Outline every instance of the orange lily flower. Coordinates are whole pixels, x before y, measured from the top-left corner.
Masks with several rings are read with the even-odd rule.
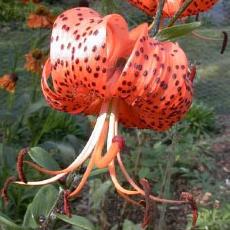
[[[181,16],[182,17],[190,16],[193,15],[197,15],[198,13],[207,11],[211,9],[219,0],[193,0],[189,7],[185,10]],[[159,2],[159,0],[128,0],[128,1],[148,14],[152,16],[154,16],[156,12],[157,6]],[[185,1],[186,0],[166,0],[163,11],[163,16],[167,17],[171,17],[178,11]]]
[[[29,15],[27,19],[27,24],[29,28],[52,28],[54,20],[55,20],[55,16],[53,16],[50,12],[45,6],[41,5],[39,5],[36,10]]]
[[[2,88],[11,93],[14,93],[16,85],[16,83],[18,79],[17,74],[15,73],[9,73],[11,74],[6,74],[1,77],[0,80],[0,88]]]
[[[26,61],[25,65],[25,69],[30,72],[39,74],[39,76],[42,72],[42,69],[45,63],[47,57],[42,50],[38,49],[35,49],[29,52],[29,53],[25,55]]]
[[[88,166],[77,188],[68,194],[69,199],[77,196],[86,182],[93,168],[108,168],[112,180],[119,194],[128,199],[126,195],[145,195],[144,190],[137,185],[128,174],[121,160],[120,152],[124,145],[124,139],[118,135],[118,123],[122,123],[124,126],[150,129],[161,131],[169,129],[172,125],[181,120],[188,110],[192,102],[192,82],[186,56],[182,49],[176,43],[168,42],[161,42],[149,37],[147,22],[129,32],[127,23],[119,14],[113,14],[102,17],[92,9],[79,7],[67,11],[61,14],[54,23],[51,39],[50,56],[43,69],[42,83],[42,90],[46,100],[52,108],[72,114],[81,114],[98,116],[94,129],[85,147],[72,164],[65,169],[57,171],[52,171],[41,167],[31,162],[23,161],[34,168],[44,173],[55,176],[45,180],[25,182],[22,175],[22,181],[15,182],[24,185],[42,185],[55,182],[67,174],[76,170],[89,158]],[[128,181],[133,189],[129,190],[121,186],[116,175],[115,162],[116,158],[124,176]],[[161,202],[165,200],[150,195],[150,199]],[[102,154],[105,143],[107,147],[107,153]],[[51,88],[48,83],[49,77],[53,85]],[[168,199],[167,202],[175,202]]]

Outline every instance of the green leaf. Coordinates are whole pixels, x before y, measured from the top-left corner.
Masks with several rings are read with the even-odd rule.
[[[3,226],[7,227],[4,229],[11,230],[21,230],[25,229],[23,230],[28,230],[28,228],[23,228],[20,226],[19,226],[12,222],[12,220],[11,220],[8,218],[7,218],[1,214],[0,215],[0,227]]]
[[[96,169],[91,172],[90,177],[91,178],[96,177],[97,176],[108,172],[108,169],[104,168],[105,169]]]
[[[15,121],[15,114],[12,113],[12,112],[5,110],[1,109],[0,112],[0,118],[1,122],[7,123],[11,123],[11,122]]]
[[[194,23],[190,23],[179,25],[174,26],[163,29],[156,35],[156,39],[158,39],[160,41],[165,41],[175,39],[175,38],[183,36],[191,32],[201,26],[201,23],[199,22],[192,22]]]
[[[33,228],[36,227],[36,223],[38,223],[40,217],[42,216],[45,218],[47,218],[55,205],[58,198],[58,191],[55,187],[51,185],[47,185],[47,186],[42,187],[38,192],[34,198],[31,204],[28,206],[27,211],[24,217],[23,227],[24,226],[28,226]]]
[[[106,194],[111,187],[112,183],[110,180],[108,180],[102,183],[100,179],[95,179],[91,181],[90,182],[90,198],[91,208],[94,209],[100,209],[102,201],[105,199],[106,195]]]
[[[40,99],[40,100],[34,103],[33,103],[30,105],[29,106],[26,112],[26,115],[29,115],[40,110],[41,108],[46,107],[48,106],[44,99]]]
[[[149,168],[147,167],[141,167],[138,173],[139,178],[147,178],[151,177],[151,172]]]
[[[142,228],[141,229],[140,225],[135,224],[129,220],[126,219],[123,224],[123,225],[122,229],[125,230],[141,230]]]
[[[46,33],[38,35],[36,39],[35,38],[32,44],[32,48],[35,48],[40,46],[46,41],[49,34],[50,33]]]
[[[33,161],[40,165],[41,166],[51,170],[59,170],[60,168],[58,164],[52,157],[48,152],[43,149],[39,147],[34,147],[29,150],[29,154]]]
[[[27,208],[26,212],[24,216],[23,222],[23,226],[28,226],[32,228],[37,228],[39,227],[33,215],[32,210],[32,203],[30,203]]]
[[[95,229],[93,224],[86,218],[81,216],[74,215],[73,214],[71,218],[70,218],[64,215],[59,214],[55,215],[60,219],[63,220],[63,221],[73,225],[77,227],[79,227],[79,229],[84,230],[93,230]]]

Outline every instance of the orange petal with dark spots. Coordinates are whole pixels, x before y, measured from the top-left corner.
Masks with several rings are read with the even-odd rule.
[[[198,13],[207,11],[211,9],[218,1],[219,0],[193,0],[193,1],[180,17],[195,15],[199,14]],[[142,10],[146,13],[152,16],[156,14],[157,5],[159,4],[159,0],[128,0],[130,3]],[[166,0],[163,11],[163,16],[166,17],[172,17],[181,7],[185,1],[186,0]]]
[[[94,91],[95,96],[101,97],[105,97],[107,92],[107,83],[110,79],[111,73],[114,71],[112,67],[116,62],[118,57],[123,55],[124,51],[125,43],[128,42],[128,29],[127,24],[123,18],[119,15],[113,14],[102,18],[98,13],[88,8],[75,8],[65,12],[58,17],[54,25],[54,28],[52,33],[50,57],[51,57],[52,73],[53,82],[55,91],[61,88],[61,94],[68,94],[68,91],[74,91],[76,87],[83,87],[86,89]],[[111,65],[111,69],[107,67]]]
[[[130,106],[129,113],[125,118],[130,117],[128,127],[132,123],[130,119],[134,119],[133,114],[136,114],[139,120],[138,126],[148,128],[152,128],[160,131],[165,130],[181,119],[188,110],[191,104],[192,94],[192,82],[189,77],[188,61],[184,52],[177,44],[170,42],[160,42],[149,37],[147,24],[143,24],[142,26],[139,26],[139,36],[137,39],[133,49],[123,69],[119,78],[112,89],[114,96],[118,96]],[[121,121],[124,118],[120,117]]]
[[[97,115],[102,104],[106,101],[111,101],[113,97],[118,99],[118,115],[119,121],[128,127],[148,128],[160,131],[166,130],[182,118],[189,108],[192,100],[192,82],[189,77],[190,71],[188,67],[188,62],[185,54],[178,44],[170,42],[160,42],[149,37],[147,23],[140,25],[129,32],[126,21],[120,15],[114,14],[102,17],[96,12],[88,8],[75,8],[65,12],[59,16],[54,24],[54,28],[52,32],[50,58],[45,65],[43,72],[42,85],[43,92],[48,103],[55,109],[75,114],[81,113],[85,114]],[[53,86],[48,84],[50,76]]]

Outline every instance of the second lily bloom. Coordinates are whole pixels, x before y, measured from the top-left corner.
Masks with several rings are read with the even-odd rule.
[[[182,17],[190,16],[192,15],[196,15],[202,12],[204,12],[212,8],[219,0],[193,0],[189,7],[185,10],[181,16]],[[152,16],[156,14],[157,7],[160,1],[161,0],[128,0],[128,1],[148,14]],[[163,11],[163,16],[166,17],[172,17],[182,6],[185,2],[187,0],[165,0],[165,3]]]

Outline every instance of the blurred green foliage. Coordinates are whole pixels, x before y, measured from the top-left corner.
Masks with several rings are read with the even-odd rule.
[[[26,16],[27,11],[28,13],[28,8],[23,5],[20,1],[16,0],[9,0],[11,1],[4,0],[0,0],[0,22],[20,21],[21,21],[25,20]]]
[[[217,131],[217,124],[215,124],[215,115],[214,108],[208,106],[201,102],[194,102],[190,110],[186,116],[184,121],[187,121],[188,127],[183,129],[183,132],[187,132],[193,134],[197,137],[200,137],[205,135],[209,135]]]

